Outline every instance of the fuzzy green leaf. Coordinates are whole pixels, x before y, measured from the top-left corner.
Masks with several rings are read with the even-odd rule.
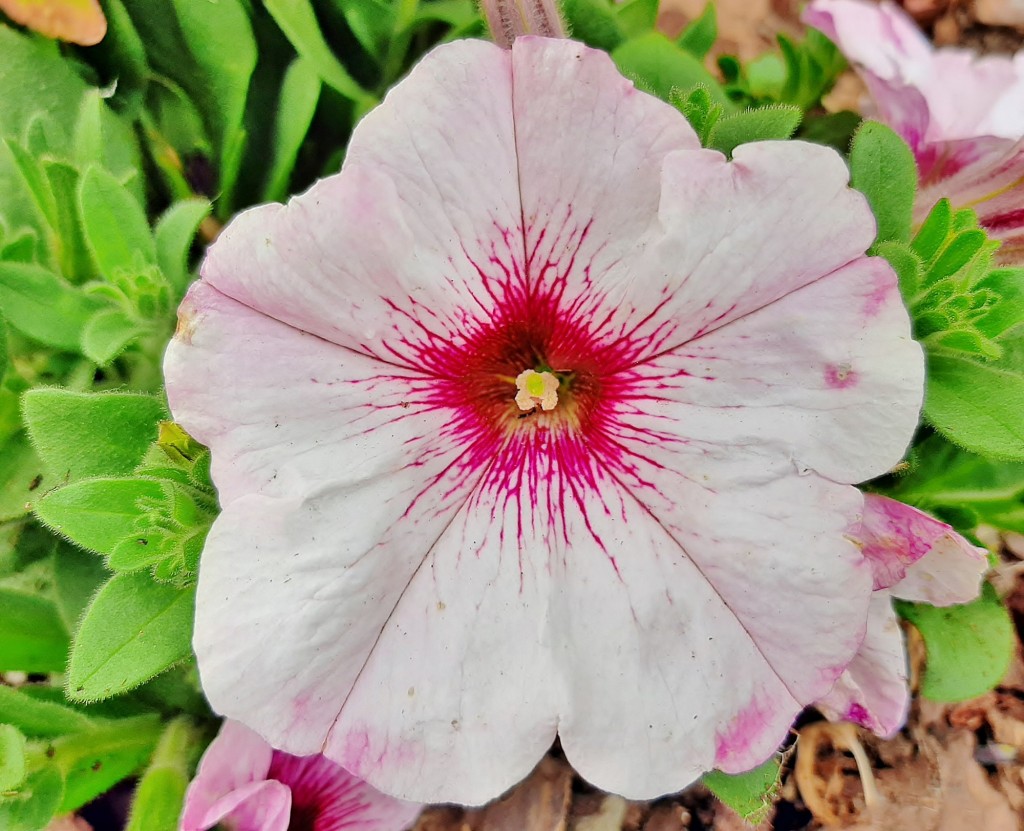
[[[64,781],[60,772],[54,765],[47,765],[30,774],[14,796],[10,798],[0,800],[0,827],[7,831],[39,831],[46,828],[60,807],[64,791]]]
[[[678,45],[699,59],[704,60],[718,38],[717,19],[714,3],[708,2],[700,16],[692,21],[684,30],[677,40]]]
[[[78,199],[87,245],[101,274],[109,276],[119,269],[131,269],[140,264],[156,264],[156,249],[144,210],[132,195],[110,174],[98,167],[92,166],[80,178]]]
[[[91,317],[105,306],[105,302],[71,285],[46,268],[31,264],[0,262],[0,310],[12,328],[45,345],[73,352],[78,352],[82,333]]]
[[[77,701],[100,700],[119,694],[139,685],[190,655],[195,589],[179,589],[155,582],[146,573],[123,573],[115,576],[101,589],[87,609],[73,646],[69,668],[68,697]]]
[[[9,724],[0,723],[0,793],[17,788],[26,778],[27,770],[25,754],[26,750],[26,740],[24,735],[15,727]]]
[[[312,122],[320,96],[321,86],[320,77],[306,59],[298,56],[286,71],[282,85],[276,113],[273,157],[263,198],[268,201],[279,201],[287,195],[289,181],[298,153]]]
[[[917,627],[925,641],[927,658],[921,689],[922,696],[935,701],[952,702],[968,700],[983,694],[998,684],[1008,669],[1015,642],[1013,624],[1008,612],[991,585],[986,584],[979,599],[968,604],[939,608],[925,604],[899,602],[897,607],[900,614]]]
[[[40,596],[7,589],[0,589],[0,671],[17,671],[46,673],[63,671],[66,665],[68,645],[68,634],[53,603]]]
[[[850,152],[851,186],[865,194],[875,216],[878,226],[876,242],[892,240],[904,242],[909,241],[918,174],[912,151],[892,129],[876,121],[865,121],[854,135]]]
[[[615,14],[605,0],[563,0],[560,6],[573,38],[595,48],[610,52],[625,40],[625,34]]]
[[[211,204],[203,198],[177,201],[163,213],[155,225],[154,232],[158,265],[165,276],[181,293],[188,284],[190,279],[188,267],[188,255],[197,231],[203,220],[210,214]]]
[[[94,726],[94,722],[81,712],[63,705],[35,698],[15,688],[0,686],[0,722],[15,726],[27,736],[34,738],[50,738],[89,730]]]
[[[111,308],[99,312],[88,321],[82,333],[81,350],[84,355],[101,366],[106,366],[117,357],[132,343],[147,331],[145,326],[121,309]]]
[[[131,472],[144,456],[151,442],[156,438],[158,421],[166,417],[166,410],[159,400],[150,396],[122,393],[82,393],[58,389],[37,388],[26,393],[23,398],[23,414],[33,443],[47,470],[61,481],[72,481],[84,477],[102,475],[123,475]]]
[[[712,771],[703,777],[702,782],[720,800],[752,825],[756,825],[765,819],[771,808],[779,784],[780,764],[777,759],[773,758],[758,767],[745,773],[732,775],[717,771]]]
[[[749,110],[719,119],[710,131],[707,142],[708,146],[730,156],[737,146],[747,143],[766,140],[785,140],[792,136],[799,125],[803,113],[795,106],[778,104]]]
[[[652,32],[626,40],[612,52],[612,57],[621,72],[636,83],[641,88],[649,91],[663,100],[668,101],[673,89],[689,90],[699,85],[705,85],[714,102],[720,104],[728,111],[733,111],[734,107],[717,81],[708,71],[700,60],[658,32]]]

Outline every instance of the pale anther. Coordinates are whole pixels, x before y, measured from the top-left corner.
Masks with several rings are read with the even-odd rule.
[[[550,411],[557,406],[559,381],[555,375],[548,371],[538,372],[532,369],[526,369],[517,376],[515,381],[518,392],[515,397],[516,403],[521,410],[526,411],[534,410],[538,405],[545,411]]]

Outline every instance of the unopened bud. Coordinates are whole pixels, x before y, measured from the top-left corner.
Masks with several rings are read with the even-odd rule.
[[[494,40],[501,47],[510,49],[515,38],[522,35],[536,35],[555,38],[566,38],[566,32],[557,8],[556,0],[481,0],[481,6]]]

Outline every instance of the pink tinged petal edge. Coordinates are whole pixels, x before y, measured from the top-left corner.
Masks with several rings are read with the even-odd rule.
[[[875,589],[890,589],[894,596],[940,606],[967,602],[978,595],[981,578],[987,568],[987,555],[985,550],[972,545],[948,525],[915,508],[890,498],[868,493],[865,497],[863,522],[856,535],[862,546],[863,554],[871,564]]]
[[[904,724],[910,701],[907,661],[902,632],[892,604],[890,591],[881,590],[873,595],[869,609],[867,633],[856,655],[830,692],[814,705],[831,720],[844,720],[860,725],[884,737],[892,736]]]
[[[223,725],[218,735],[208,748],[189,787],[182,817],[183,828],[187,831],[209,827],[217,821],[203,827],[204,818],[218,800],[250,784],[264,780],[271,763],[272,749],[256,733],[239,723],[229,721]]]
[[[979,222],[993,237],[1003,243],[994,258],[1001,265],[1024,266],[1024,139],[1017,141],[993,138],[985,138],[938,145],[931,179],[922,178],[922,184],[915,202],[915,221],[920,224],[937,201],[948,196],[954,208],[972,208],[977,212]]]
[[[924,134],[902,134],[918,151],[921,140],[931,143],[991,136],[1014,139],[1024,136],[1024,61],[998,55],[980,56],[966,49],[946,48],[934,49],[907,13],[891,2],[874,3],[863,0],[814,0],[803,13],[803,21],[825,32],[864,76],[882,115],[901,133],[908,125],[903,116],[919,107],[912,99],[916,91],[928,114]]]
[[[512,50],[524,69],[512,105],[534,148],[571,87],[596,158],[571,167],[563,136],[554,135],[544,152],[564,156],[553,169],[525,151],[521,160],[525,250],[500,175],[480,197],[501,220],[480,240],[454,197],[466,183],[387,167],[392,156],[408,166],[410,139],[388,145],[404,83],[376,113],[384,149],[376,152],[374,131],[360,127],[342,174],[288,205],[253,210],[212,251],[167,357],[168,395],[175,415],[212,447],[224,508],[207,541],[199,583],[196,648],[206,690],[216,709],[256,725],[275,743],[301,754],[320,749],[383,789],[423,800],[487,801],[529,771],[558,730],[577,769],[602,787],[641,798],[676,790],[713,765],[737,771],[770,755],[800,707],[825,693],[852,657],[863,634],[871,575],[843,531],[860,520],[860,494],[799,467],[786,440],[733,448],[679,436],[663,456],[652,450],[682,412],[677,402],[644,403],[642,363],[702,333],[708,340],[754,322],[776,300],[789,309],[804,291],[849,294],[842,273],[873,275],[857,313],[887,321],[885,338],[900,337],[890,278],[859,257],[874,233],[863,197],[849,191],[840,158],[801,142],[740,147],[734,164],[697,148],[691,129],[671,108],[633,90],[602,55],[575,44],[524,38]],[[482,309],[515,305],[531,277],[545,307],[585,322],[616,367],[614,413],[597,438],[601,455],[548,430],[522,432],[505,448],[472,437],[457,405],[439,399],[421,360],[461,344]],[[901,347],[897,371],[886,374],[869,356],[853,375],[838,356],[822,354],[815,381],[838,406],[864,408],[866,423],[887,425],[889,445],[865,465],[893,464],[909,436],[894,435],[918,407],[920,352]],[[506,128],[501,117],[466,126],[411,85],[419,118],[449,131],[422,130],[426,142],[475,145]],[[501,69],[492,49],[454,46],[432,53],[410,77],[429,88],[444,71],[462,79],[471,58]],[[347,223],[318,219],[316,201],[351,202],[353,266],[327,250]],[[884,388],[902,373],[907,388],[886,404],[860,401],[865,389]],[[423,241],[422,263],[386,259],[414,238]],[[823,468],[860,476],[843,454],[820,453]],[[609,168],[604,188],[583,175],[593,164]],[[729,277],[722,302],[700,284]],[[229,298],[281,314],[280,324]],[[637,557],[636,536],[649,540],[650,557]],[[745,218],[751,200],[775,207]],[[623,724],[622,712],[644,712],[650,718]],[[736,679],[735,654],[754,670]],[[443,226],[432,231],[423,223],[440,212]],[[351,315],[342,298],[366,299]],[[564,189],[575,194],[568,202],[545,196]],[[687,330],[672,328],[688,315],[698,318]],[[759,244],[764,258],[759,267],[748,251]],[[374,185],[375,198],[360,205],[364,188]],[[806,639],[825,624],[832,637]],[[386,237],[397,221],[401,246]],[[365,264],[384,262],[377,280]],[[531,66],[558,70],[530,77]],[[680,252],[680,233],[695,244]]]
[[[289,831],[292,803],[291,791],[284,783],[270,780],[266,780],[248,784],[222,797],[204,814],[201,824],[194,827],[183,827],[181,831],[208,831],[212,829],[226,828],[232,831]]]

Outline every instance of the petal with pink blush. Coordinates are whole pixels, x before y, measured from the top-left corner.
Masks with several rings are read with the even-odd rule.
[[[832,720],[843,720],[857,724],[887,738],[892,735],[904,724],[910,701],[907,661],[902,632],[888,591],[875,591],[869,609],[867,630],[863,642],[856,655],[830,692],[814,705]]]
[[[985,551],[972,545],[948,525],[915,508],[893,499],[875,494],[866,494],[863,521],[856,535],[872,568],[875,590],[889,588],[895,596],[940,605],[966,602],[977,596],[981,577],[988,565]],[[914,568],[918,562],[923,568]]]
[[[255,733],[240,723],[226,722],[217,739],[209,747],[190,786],[182,819],[186,831],[210,827],[219,820],[210,820],[208,825],[203,825],[205,817],[213,811],[213,806],[225,797],[247,786],[264,780],[271,763],[272,749]]]
[[[921,558],[907,567],[904,578],[890,589],[893,596],[905,600],[943,606],[967,603],[979,597],[982,580],[989,567],[987,552],[983,549],[972,545],[963,537],[951,529],[935,542],[930,551]]]

